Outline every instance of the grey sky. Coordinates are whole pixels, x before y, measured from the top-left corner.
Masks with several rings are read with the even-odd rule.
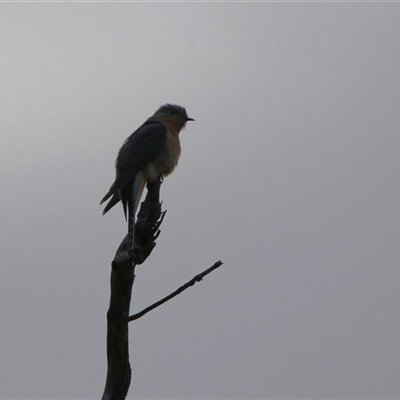
[[[132,303],[132,313],[161,298],[221,258],[226,264],[198,285],[130,326],[133,378],[129,398],[400,398],[399,236],[400,108],[399,3],[235,3],[4,3],[0,4],[1,232],[0,311],[0,398],[99,398],[105,381],[105,314],[108,306],[110,261],[127,228],[120,206],[102,218],[98,203],[114,179],[113,163],[122,141],[160,105],[168,101],[184,105],[195,120],[181,135],[183,152],[177,171],[162,185],[163,205],[168,211],[156,249],[146,264],[138,268]]]

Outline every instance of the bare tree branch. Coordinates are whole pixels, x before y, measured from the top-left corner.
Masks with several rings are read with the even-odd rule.
[[[135,279],[135,266],[144,262],[151,253],[156,244],[156,240],[160,233],[159,228],[166,213],[162,211],[159,199],[160,186],[162,182],[161,180],[149,183],[146,197],[140,209],[135,226],[135,244],[133,257],[134,265],[130,259],[128,249],[128,235],[123,239],[117,250],[112,264],[111,275],[111,292],[109,309],[107,313],[107,361],[108,367],[105,387],[102,400],[124,400],[127,395],[131,381],[131,369],[129,359],[129,341],[128,322],[139,318],[148,312],[166,302],[197,282],[201,281],[203,277],[223,264],[220,260],[211,267],[196,276],[184,285],[168,296],[137,314],[129,317],[129,311],[133,284]]]
[[[209,268],[201,273],[197,275],[185,284],[167,296],[141,311],[129,317],[127,321],[133,321],[143,316],[149,312],[175,297],[185,290],[192,286],[197,282],[202,281],[203,277],[210,273],[214,270],[219,267],[223,264],[221,261],[217,261],[214,265]]]

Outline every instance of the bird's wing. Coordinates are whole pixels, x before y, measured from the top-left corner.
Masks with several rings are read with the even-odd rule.
[[[100,203],[101,204],[121,189],[133,179],[138,172],[142,170],[145,166],[161,152],[165,146],[167,138],[167,130],[165,126],[157,122],[150,122],[144,124],[140,127],[132,134],[126,140],[119,151],[116,162],[116,178],[109,190]]]

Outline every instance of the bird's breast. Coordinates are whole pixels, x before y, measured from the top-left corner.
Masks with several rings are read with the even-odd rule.
[[[148,179],[157,179],[161,175],[166,176],[173,172],[174,168],[177,166],[181,151],[181,149],[179,137],[179,133],[172,133],[168,130],[166,144],[163,150],[147,165],[145,169],[145,173]]]

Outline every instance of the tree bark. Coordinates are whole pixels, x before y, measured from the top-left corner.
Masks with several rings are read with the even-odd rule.
[[[128,321],[132,290],[135,277],[135,266],[144,262],[156,245],[155,240],[160,233],[159,227],[166,212],[161,212],[161,205],[159,198],[161,179],[148,184],[148,190],[145,201],[141,205],[135,228],[134,264],[130,263],[128,252],[128,240],[127,235],[122,241],[116,253],[112,264],[110,284],[111,288],[110,303],[107,315],[107,357],[108,367],[105,387],[102,400],[124,400],[128,392],[131,380],[131,369],[129,359],[129,342]]]
[[[129,338],[128,323],[143,316],[150,311],[158,307],[201,280],[208,274],[222,265],[220,260],[169,295],[143,310],[135,315],[129,316],[132,290],[135,277],[135,266],[144,262],[151,253],[156,244],[155,240],[160,234],[159,228],[167,211],[161,211],[161,204],[159,200],[159,193],[162,179],[148,183],[146,199],[141,205],[135,226],[135,244],[132,263],[129,256],[128,245],[128,234],[122,241],[112,262],[111,277],[111,292],[109,309],[107,313],[107,359],[108,367],[105,387],[102,400],[124,400],[127,395],[131,381],[131,369],[129,359]]]

